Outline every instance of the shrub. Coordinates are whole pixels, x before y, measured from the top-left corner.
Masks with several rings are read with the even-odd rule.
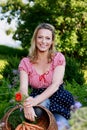
[[[0,81],[0,118],[2,118],[2,117],[5,113],[7,109],[13,105],[15,105],[11,102],[10,102],[13,98],[14,97],[14,93],[18,90],[18,87],[17,86],[13,87],[10,86],[9,80],[5,79],[4,79]]]
[[[20,57],[25,56],[28,54],[28,50],[26,49],[18,48],[14,48],[6,46],[0,45],[0,54],[4,55],[8,56],[6,55],[11,56],[16,56]]]
[[[80,63],[77,62],[76,59],[70,57],[66,57],[66,65],[65,76],[65,80],[66,80],[70,83],[72,83],[73,79],[74,80],[79,84],[81,85],[85,83],[84,74],[82,71],[80,64]]]
[[[3,77],[8,79],[10,82],[10,84],[16,86],[14,85],[19,85],[19,75],[17,69],[18,71],[18,67],[20,59],[20,57],[19,59],[16,55],[15,57],[8,57],[7,63],[8,61],[8,63],[5,67],[2,72]]]
[[[81,102],[82,106],[87,106],[87,84],[81,85],[80,85],[74,80],[73,79],[72,84],[66,81],[65,85],[66,83],[65,88],[72,93],[75,99],[76,100],[80,102]]]

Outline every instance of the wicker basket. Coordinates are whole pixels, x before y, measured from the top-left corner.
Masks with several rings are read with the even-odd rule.
[[[49,110],[42,106],[39,106],[39,105],[35,107],[41,109],[41,110],[43,113],[40,117],[40,119],[39,117],[36,125],[40,126],[41,127],[45,129],[43,130],[58,130],[58,127],[56,123],[55,119],[53,115]],[[4,116],[2,120],[2,122],[6,123],[5,124],[2,128],[2,130],[13,130],[11,127],[11,126],[8,121],[9,117],[11,114],[11,113],[20,108],[22,107],[20,106],[14,106],[16,107],[12,108],[8,111],[7,112]]]

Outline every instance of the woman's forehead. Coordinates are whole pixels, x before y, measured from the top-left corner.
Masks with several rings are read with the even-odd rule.
[[[37,35],[40,34],[45,34],[43,35],[47,34],[45,35],[51,35],[52,37],[52,34],[51,30],[47,29],[42,28],[44,29],[39,29],[37,33]]]

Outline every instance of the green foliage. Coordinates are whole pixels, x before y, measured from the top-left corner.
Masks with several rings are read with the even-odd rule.
[[[0,118],[3,116],[8,108],[13,105],[10,101],[10,99],[11,101],[14,96],[14,94],[17,90],[18,89],[16,85],[14,88],[10,86],[9,80],[2,78],[4,79],[0,80]]]
[[[0,87],[1,91],[0,89],[0,93],[1,97],[0,95],[0,101],[3,101],[3,98],[5,98],[5,100],[9,100],[10,98],[10,94],[11,90],[10,92],[10,87],[6,87],[9,85],[9,81],[8,83],[7,81],[3,79],[4,80],[0,81]],[[3,86],[3,90],[2,88],[1,90],[1,86]]]
[[[6,58],[5,60],[5,55],[4,58],[1,54],[0,57],[0,80],[2,76],[2,74],[1,74],[6,65],[8,64]]]
[[[2,72],[3,77],[9,80],[10,84],[10,85],[14,86],[16,86],[14,85],[19,86],[19,75],[17,69],[18,71],[18,67],[20,59],[21,58],[16,57],[18,56],[14,57],[10,56],[12,57],[8,57],[8,63],[5,67]]]
[[[11,126],[12,130],[15,130],[16,127],[23,122],[25,118],[24,119],[24,115],[23,110],[22,111],[19,107],[19,109],[17,109],[11,113],[8,119],[9,122]]]
[[[26,56],[27,56],[28,52],[28,50],[26,49],[18,48],[14,48],[6,46],[0,45],[0,54],[5,55],[9,56],[7,57],[11,56],[9,57],[14,56],[14,57],[17,56],[20,58]],[[15,61],[14,60],[14,62],[15,62]]]
[[[82,106],[87,106],[87,84],[79,85],[74,79],[72,83],[70,83],[66,81],[65,84],[65,88],[72,93],[76,101],[80,101],[82,104]]]
[[[65,76],[65,80],[66,80],[70,83],[74,82],[72,81],[74,80],[79,84],[81,85],[85,83],[84,74],[82,71],[80,64],[75,58],[67,57],[66,58],[66,65]]]
[[[6,110],[8,108],[10,109],[9,107],[10,106],[10,103],[7,101],[6,100],[3,100],[2,103],[0,99],[0,119],[2,119],[3,115],[6,113]],[[0,88],[1,89],[1,88]],[[4,99],[4,98],[3,99]]]
[[[18,69],[18,65],[21,58],[25,56],[27,56],[28,52],[28,50],[26,49],[14,48],[6,46],[0,45],[0,77],[1,79],[4,75],[5,78],[11,79],[12,82],[13,72],[15,69]]]

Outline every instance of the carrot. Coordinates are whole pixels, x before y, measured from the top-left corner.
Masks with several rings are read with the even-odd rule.
[[[25,130],[25,124],[22,124],[22,130]]]
[[[22,124],[19,124],[16,128],[15,130],[20,130],[22,126]]]
[[[36,128],[31,128],[31,130],[36,130]]]
[[[27,122],[23,122],[23,123],[18,125],[15,130],[43,130],[45,129],[37,125],[28,123]]]
[[[21,128],[18,130],[22,130],[22,126]]]
[[[43,128],[37,125],[32,124],[31,127],[33,127],[39,130],[45,130]]]
[[[31,127],[30,128],[37,128],[39,130],[43,130],[45,129],[37,125],[32,124],[25,122],[23,122],[27,125]],[[33,130],[35,129],[31,129]]]
[[[27,125],[25,125],[25,130],[31,130],[29,126]]]

